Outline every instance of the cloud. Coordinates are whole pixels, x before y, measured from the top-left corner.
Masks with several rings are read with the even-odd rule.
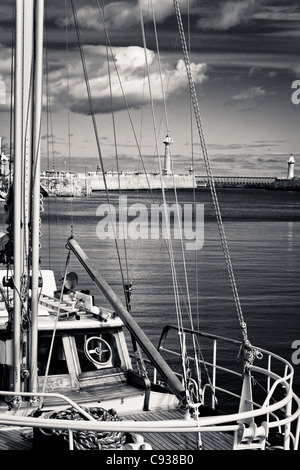
[[[149,5],[149,0],[141,0],[140,4],[137,0],[135,1],[118,1],[107,3],[103,9],[106,27],[111,31],[117,30],[121,28],[129,28],[139,24],[141,15],[140,7],[141,6],[144,16],[148,15]],[[80,26],[89,29],[99,30],[99,24],[101,16],[98,8],[94,7],[81,7],[83,8],[78,8],[77,15]],[[171,2],[166,2],[159,0],[152,0],[153,7],[155,12],[155,17],[156,21],[161,22],[173,13],[173,6]]]
[[[198,24],[201,28],[205,29],[220,30],[224,31],[241,24],[246,23],[250,20],[255,10],[256,0],[242,0],[238,2],[230,0],[225,2],[221,5],[220,10],[216,15],[215,10],[210,17],[199,20]]]
[[[287,5],[272,5],[266,6],[260,11],[255,14],[255,18],[257,19],[271,21],[281,21],[285,23],[290,21],[293,23],[300,20],[300,16],[299,5],[296,5],[296,2],[293,2],[293,4]]]
[[[275,92],[267,92],[260,86],[256,86],[258,87],[251,87],[233,96],[228,100],[224,104],[230,105],[243,102],[255,100],[256,98],[260,98],[264,96],[273,95],[277,93]]]
[[[251,87],[248,89],[238,94],[233,96],[232,99],[234,101],[246,101],[251,99],[251,100],[262,96],[266,94],[265,90],[261,89],[263,88],[259,86],[257,87]]]
[[[107,113],[111,111],[111,94],[114,110],[118,111],[124,109],[128,106],[132,108],[140,108],[145,102],[149,102],[149,88],[145,73],[145,53],[143,48],[136,46],[112,48],[114,60],[110,59],[109,65],[110,73],[110,83],[109,80],[106,59],[107,52],[105,46],[87,46],[84,48],[94,109],[95,113]],[[172,67],[165,62],[160,72],[154,51],[146,50],[151,86],[151,94],[154,101],[162,101],[163,97],[161,86],[161,81],[167,97],[180,93],[187,83],[184,61],[180,60]],[[81,70],[81,65],[76,62],[78,57],[71,59],[68,76],[69,102],[71,111],[81,114],[90,114],[87,97],[86,87]],[[52,106],[54,110],[65,105],[66,95],[66,71],[62,69],[54,69],[50,74]],[[192,73],[196,84],[201,84],[206,78],[206,64],[191,64]]]
[[[255,148],[259,149],[264,148],[277,147],[280,143],[281,145],[282,141],[255,141],[257,142],[247,143],[241,143],[219,144],[208,144],[208,148],[212,150],[226,150],[224,151],[233,150],[238,150],[238,151],[247,149],[251,148],[251,149]]]

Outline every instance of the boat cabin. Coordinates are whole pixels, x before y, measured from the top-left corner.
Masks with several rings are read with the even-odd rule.
[[[71,398],[75,397],[78,402],[78,392],[82,391],[86,401],[93,401],[98,403],[102,397],[110,399],[118,395],[128,382],[128,372],[132,369],[131,362],[125,339],[122,320],[112,311],[94,306],[92,296],[84,292],[74,291],[64,294],[60,300],[60,291],[56,290],[55,278],[52,271],[42,271],[43,279],[39,302],[38,329],[38,391],[53,392],[60,392]],[[0,386],[1,390],[13,390],[13,352],[12,338],[7,329],[8,317],[4,296],[0,302],[0,366],[2,370]],[[27,371],[25,362],[23,371],[24,383],[24,391],[26,391],[26,385]],[[0,272],[1,280],[5,278],[6,272]],[[96,391],[101,385],[101,395]],[[51,350],[51,360],[48,359]],[[1,289],[10,289],[8,286]]]

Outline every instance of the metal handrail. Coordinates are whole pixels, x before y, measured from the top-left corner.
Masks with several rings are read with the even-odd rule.
[[[274,391],[278,384],[283,384],[290,388],[294,373],[294,370],[290,363],[285,359],[273,353],[258,347],[252,347],[261,353],[266,355],[270,358],[275,359],[284,364],[286,371],[284,375],[280,376],[271,370],[271,361],[268,361],[268,369],[265,369],[252,365],[249,368],[254,371],[266,375],[270,378],[272,378],[276,381],[272,387]],[[216,347],[217,342],[219,341],[235,345],[241,347],[242,342],[221,336],[194,330],[187,328],[183,328],[182,332],[191,334],[214,340],[214,346]],[[159,341],[158,350],[161,351],[167,352],[175,356],[179,356],[180,354],[164,347],[163,345],[166,339],[168,333],[171,329],[179,331],[179,328],[175,325],[166,325],[163,330]],[[219,365],[215,362],[211,362],[198,359],[199,362],[211,367],[216,370],[221,370],[224,372],[228,372],[233,375],[237,375],[242,377],[242,373],[237,372]],[[189,357],[189,360],[194,361],[194,357]],[[213,357],[217,357],[215,353]]]
[[[288,431],[289,437],[293,438],[297,448],[299,439],[300,400],[294,393],[292,389],[292,385],[294,370],[291,364],[285,359],[275,354],[261,348],[254,347],[255,350],[267,356],[267,368],[259,367],[255,365],[250,365],[248,370],[266,376],[267,382],[266,397],[261,405],[252,401],[252,405],[258,409],[248,412],[247,418],[253,418],[267,415],[267,424],[269,428],[278,428],[289,425]],[[229,395],[238,398],[242,396],[220,387],[216,385],[216,372],[220,371],[235,375],[242,377],[242,374],[217,364],[217,342],[224,342],[241,348],[242,342],[233,339],[187,328],[180,329],[181,333],[188,333],[212,340],[214,349],[213,362],[207,361],[203,359],[198,359],[199,363],[212,368],[213,370],[213,377],[212,384],[204,384],[211,388],[212,392],[221,391]],[[179,356],[179,353],[165,347],[167,336],[170,330],[180,330],[176,325],[166,325],[163,330],[159,341],[158,350],[161,352],[166,352],[175,356]],[[286,396],[273,404],[270,403],[275,391],[279,386],[283,386],[287,391]],[[272,370],[272,361],[277,360],[285,366],[284,373],[280,375]],[[290,424],[298,418],[298,421],[295,438],[290,432]],[[287,416],[284,418],[279,418],[275,412],[281,410],[286,406]],[[240,421],[246,418],[245,413],[240,414],[229,415],[231,420],[234,417]],[[297,410],[293,415],[291,412],[293,402],[297,405]],[[195,361],[195,358],[188,356],[189,361]],[[270,379],[274,379],[274,383],[270,385]],[[270,416],[274,419],[269,422]]]

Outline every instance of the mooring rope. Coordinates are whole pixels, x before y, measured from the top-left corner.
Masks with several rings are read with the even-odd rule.
[[[76,450],[122,450],[126,441],[126,435],[124,432],[94,431],[79,430],[72,433],[72,443]],[[82,408],[86,411],[97,421],[119,421],[121,420],[114,409],[106,410],[101,407],[92,407],[90,408]],[[42,416],[47,419],[58,419],[76,421],[80,421],[86,419],[78,411],[71,407],[67,409],[58,411],[52,411]],[[70,442],[70,434],[68,429],[51,429],[44,430],[40,427],[40,431],[44,436],[51,437],[56,436],[67,442]]]

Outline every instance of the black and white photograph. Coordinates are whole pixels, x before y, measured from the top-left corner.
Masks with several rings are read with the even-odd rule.
[[[0,451],[35,451],[52,457],[60,451],[100,451],[98,462],[108,468],[118,465],[142,469],[146,466],[199,465],[202,451],[299,451],[300,419],[300,94],[300,4],[291,0],[0,0]]]

